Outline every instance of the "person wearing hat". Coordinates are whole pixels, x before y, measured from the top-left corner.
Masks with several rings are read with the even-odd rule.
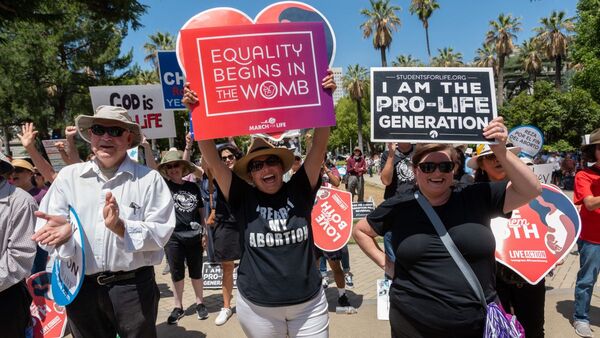
[[[545,295],[546,291],[544,279],[534,285],[530,284],[505,265],[496,263],[496,289],[500,302],[506,311],[515,315],[524,328],[526,337],[537,338],[544,337],[544,323]],[[476,147],[476,155],[467,162],[468,166],[475,170],[475,183],[490,182],[505,182],[509,180],[506,171],[488,145],[481,144]],[[497,224],[506,224],[511,215],[504,215],[491,220],[492,229]],[[516,155],[522,150],[518,147],[510,147],[506,148]],[[520,159],[523,164],[528,163]]]
[[[85,277],[78,295],[66,308],[73,337],[113,337],[118,334],[123,337],[156,337],[156,319],[160,294],[155,281],[153,265],[160,264],[164,255],[163,248],[169,239],[175,226],[175,213],[171,194],[166,183],[159,173],[130,159],[126,150],[139,145],[142,136],[140,126],[133,122],[125,108],[111,106],[98,106],[93,116],[81,115],[76,118],[75,123],[81,138],[90,144],[94,156],[92,160],[67,166],[60,171],[42,202],[36,215],[38,219],[33,239],[43,245],[59,259],[73,256],[74,251],[84,249],[85,257]],[[85,240],[83,248],[77,248],[71,235],[73,230],[67,219],[70,207],[78,214]]]
[[[366,166],[366,162],[360,147],[355,147],[353,153],[347,160],[347,165],[346,163],[348,180],[347,186],[348,190],[352,195],[353,200],[356,194],[358,196],[357,201],[360,202],[364,201],[364,179],[363,174],[367,171]]]
[[[575,175],[574,192],[573,196],[574,204],[580,205],[581,231],[579,239],[577,243],[580,260],[580,269],[576,278],[573,323],[576,333],[583,337],[592,337],[589,321],[590,303],[600,267],[600,145],[600,128],[595,130],[590,134],[589,143],[581,147],[584,163],[594,163],[590,166],[586,166]]]
[[[174,308],[167,320],[167,324],[175,324],[184,314],[182,300],[184,288],[185,268],[187,262],[188,271],[196,299],[196,312],[199,320],[208,318],[208,312],[203,302],[202,257],[203,250],[202,237],[204,233],[203,206],[202,197],[198,185],[188,181],[184,181],[183,177],[194,172],[196,167],[190,162],[182,159],[181,152],[175,150],[166,152],[157,168],[157,169],[165,179],[173,197],[173,202],[175,207],[176,219],[175,229],[165,247],[165,251],[170,269],[171,277],[174,288]]]
[[[212,170],[204,160],[202,164],[205,171],[201,184],[201,188],[205,204],[208,205],[209,210],[206,223],[210,230],[209,237],[212,241],[213,254],[211,261],[220,263],[222,271],[222,288],[223,306],[215,319],[215,324],[218,326],[224,325],[233,314],[233,310],[231,304],[233,293],[235,261],[241,258],[240,237],[240,231],[234,213],[219,191],[219,185],[215,182]],[[230,138],[229,142],[218,145],[217,150],[221,161],[229,170],[233,170],[236,163],[242,156],[241,152],[234,142],[233,138]]]
[[[10,161],[0,152],[0,325],[3,337],[24,337],[26,329],[31,323],[30,305],[32,300],[24,281],[30,274],[36,252],[36,243],[30,238],[34,231],[35,221],[34,212],[37,208],[37,202],[25,191],[8,183],[6,177],[14,168]]]
[[[476,148],[476,155],[472,156],[467,162],[467,166],[475,171],[475,182],[501,181],[506,177],[506,173],[502,165],[493,152],[488,144],[479,144]],[[519,147],[515,147],[508,144],[506,149],[516,155],[520,154],[521,148]]]
[[[12,178],[12,184],[28,192],[34,199],[38,205],[41,201],[47,192],[47,190],[38,188],[35,184],[34,175],[35,171],[33,165],[25,159],[13,159],[11,162],[14,168],[11,178]],[[38,246],[37,249],[35,260],[31,273],[33,274],[42,271],[46,270],[48,256],[48,252]]]
[[[239,321],[247,337],[283,337],[287,336],[328,337],[329,322],[327,302],[315,260],[311,223],[311,213],[317,191],[320,186],[320,171],[329,136],[329,127],[315,128],[312,144],[303,164],[287,183],[283,181],[283,175],[290,169],[294,159],[293,153],[286,148],[276,148],[262,138],[254,138],[246,155],[237,161],[232,172],[220,159],[213,140],[203,140],[198,142],[204,158],[212,170],[223,196],[234,212],[241,233],[240,240],[242,250],[237,279],[238,295],[236,307]],[[197,95],[186,84],[183,101],[189,108],[198,103]],[[323,88],[333,91],[336,87],[331,71],[322,81]]]

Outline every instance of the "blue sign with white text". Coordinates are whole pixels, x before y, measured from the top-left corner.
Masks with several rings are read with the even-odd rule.
[[[160,80],[162,87],[165,109],[171,110],[187,109],[182,102],[185,79],[184,74],[178,63],[175,51],[158,51],[159,68]]]

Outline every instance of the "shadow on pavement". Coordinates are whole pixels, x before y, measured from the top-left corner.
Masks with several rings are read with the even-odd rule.
[[[556,310],[571,322],[573,318],[574,308],[574,300],[563,300],[557,302],[556,306]],[[600,326],[600,308],[590,305],[590,309],[589,313],[590,323],[593,326]]]
[[[326,295],[328,303],[328,312],[335,312],[338,305],[337,303],[338,297],[338,292],[336,287],[331,287],[331,286],[324,291]],[[346,289],[346,294],[351,305],[358,309],[362,305],[363,301],[363,295],[357,294],[350,290]]]
[[[157,285],[159,289],[160,295],[161,298],[170,297],[174,296],[173,295],[173,292],[171,291],[170,286],[165,283],[161,283],[157,282]]]
[[[203,338],[207,337],[205,333],[198,331],[192,330],[188,330],[182,326],[174,325],[170,325],[166,323],[162,323],[156,326],[157,332],[158,337],[180,337],[187,338],[185,337],[196,338]]]

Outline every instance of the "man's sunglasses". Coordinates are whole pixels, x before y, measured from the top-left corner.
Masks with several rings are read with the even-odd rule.
[[[451,173],[455,165],[455,163],[448,161],[446,162],[435,163],[433,162],[423,162],[418,164],[419,169],[424,173],[432,173],[438,168],[441,173]]]
[[[235,156],[231,154],[226,156],[221,156],[221,160],[224,162],[229,161],[233,161],[235,158]]]
[[[254,172],[258,171],[262,169],[264,165],[271,167],[279,165],[282,163],[279,157],[273,155],[268,157],[265,160],[261,161],[253,161],[248,164],[248,172]]]
[[[98,136],[103,136],[107,132],[109,136],[114,137],[120,137],[127,129],[122,128],[117,126],[114,126],[108,127],[95,124],[90,127],[90,129],[92,133]]]

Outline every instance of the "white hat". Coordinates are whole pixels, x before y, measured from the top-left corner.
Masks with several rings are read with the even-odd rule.
[[[98,106],[93,116],[85,115],[79,115],[75,120],[75,124],[78,130],[80,137],[87,142],[91,143],[86,132],[94,123],[105,121],[118,121],[123,127],[132,132],[133,136],[131,147],[137,147],[141,142],[142,136],[142,132],[139,124],[133,122],[126,109],[114,106],[100,105],[102,106]]]
[[[468,162],[467,161],[467,166],[473,169],[478,169],[479,167],[477,160],[480,157],[492,154],[493,153],[491,149],[488,144],[479,144],[476,148],[476,155],[470,158]],[[520,153],[521,149],[520,147],[508,146],[507,149],[516,155]]]

